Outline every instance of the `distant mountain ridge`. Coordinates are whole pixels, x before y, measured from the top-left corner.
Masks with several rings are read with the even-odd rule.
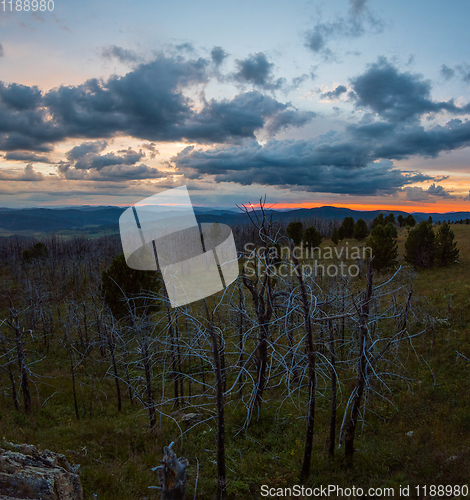
[[[115,232],[119,231],[118,222],[120,216],[127,207],[103,206],[75,206],[62,208],[0,208],[0,229],[13,233],[17,231],[49,232],[70,231],[103,230]],[[395,217],[400,215],[406,216],[408,212],[383,210],[363,211],[327,206],[309,209],[303,208],[286,211],[282,210],[268,210],[269,215],[275,220],[291,220],[320,219],[341,220],[348,216],[358,219],[371,220],[381,213],[385,214],[394,213]],[[195,207],[195,211],[198,222],[218,222],[233,225],[249,223],[249,220],[245,213],[225,208]],[[413,213],[414,218],[419,222],[431,216],[434,222],[448,220],[455,221],[470,218],[470,212],[452,212],[448,213]],[[177,214],[179,210],[168,208],[167,213]]]

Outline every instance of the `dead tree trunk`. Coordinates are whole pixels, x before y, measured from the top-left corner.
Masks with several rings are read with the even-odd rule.
[[[8,372],[11,385],[12,395],[13,400],[16,411],[20,411],[20,409],[17,394],[15,381],[11,367],[11,363],[9,355],[9,353],[7,352],[3,336],[2,334],[1,339],[2,345],[5,356],[7,361],[6,366],[8,366]]]
[[[356,426],[362,397],[366,381],[367,345],[368,322],[369,316],[370,305],[373,289],[373,275],[372,258],[369,262],[367,281],[367,286],[361,308],[359,320],[359,352],[358,371],[355,390],[350,418],[346,429],[345,438],[345,455],[348,459],[352,458],[354,451],[354,442]]]
[[[330,421],[329,444],[329,455],[332,459],[334,456],[334,450],[336,435],[336,405],[337,389],[336,364],[336,356],[334,344],[334,329],[331,320],[329,322],[329,347],[330,351],[331,375],[331,406]]]
[[[173,442],[169,446],[164,448],[164,456],[161,462],[163,464],[151,470],[156,470],[160,485],[161,495],[161,500],[184,500],[185,498],[187,474],[186,471],[189,462],[184,458],[177,458],[175,453],[172,450]]]
[[[119,377],[117,365],[115,357],[116,340],[115,337],[114,324],[112,328],[107,335],[107,340],[109,349],[111,356],[111,360],[113,369],[113,373],[115,382],[118,402],[118,411],[121,412],[122,410],[122,402],[120,386],[119,381]]]
[[[308,361],[308,381],[309,397],[307,423],[307,427],[305,441],[304,457],[301,472],[301,477],[304,481],[309,475],[313,443],[313,438],[315,411],[316,373],[316,359],[313,342],[312,326],[310,316],[310,305],[298,260],[294,249],[292,253],[293,261],[296,274],[300,287],[305,329],[306,331],[306,349]]]
[[[144,368],[146,383],[147,401],[149,416],[150,427],[152,432],[155,431],[156,425],[156,417],[155,404],[153,398],[153,394],[151,382],[152,377],[151,376],[150,355],[149,350],[148,340],[147,336],[143,333],[140,346],[142,361]]]
[[[31,413],[32,409],[32,402],[29,387],[28,369],[26,365],[24,348],[23,350],[22,331],[19,325],[19,320],[17,311],[14,309],[10,309],[10,320],[8,324],[11,329],[15,334],[18,363],[21,379],[21,384],[24,402],[24,408],[26,413]]]
[[[220,360],[223,353],[223,341],[218,342],[218,336],[216,332],[206,304],[205,303],[207,317],[209,324],[209,331],[212,343],[212,349],[214,365],[214,369],[216,380],[216,398],[217,420],[217,473],[218,477],[217,486],[217,500],[227,500],[226,477],[225,452],[225,431],[224,408],[224,392],[223,387],[224,383]]]

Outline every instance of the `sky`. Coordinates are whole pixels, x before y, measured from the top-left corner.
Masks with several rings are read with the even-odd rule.
[[[58,0],[46,2],[20,0],[22,11],[17,10],[18,2],[0,4],[0,207],[17,207],[77,205],[128,205],[165,190],[186,184],[194,205],[234,208],[238,204],[255,203],[266,196],[268,204],[281,208],[330,206],[422,212],[470,211],[470,32],[468,28],[469,0],[386,1],[382,0],[278,1],[185,0],[89,1]]]

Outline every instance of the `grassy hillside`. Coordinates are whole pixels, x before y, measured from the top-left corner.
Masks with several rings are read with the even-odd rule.
[[[459,263],[446,268],[436,268],[419,272],[413,277],[413,305],[409,331],[418,334],[397,347],[394,376],[373,387],[377,392],[369,392],[364,420],[359,420],[355,445],[357,450],[352,464],[345,461],[343,449],[336,449],[335,459],[328,459],[329,381],[319,375],[313,457],[308,486],[336,484],[345,487],[379,488],[410,485],[412,489],[419,485],[462,485],[468,483],[470,471],[470,225],[452,225],[460,253]],[[96,494],[99,500],[157,499],[159,494],[147,486],[157,484],[156,474],[149,469],[160,464],[163,446],[176,440],[176,453],[189,459],[187,498],[193,498],[197,480],[196,499],[215,499],[216,455],[214,404],[210,394],[202,395],[201,368],[191,385],[192,399],[188,398],[189,383],[184,384],[186,402],[179,406],[167,403],[161,406],[156,431],[150,434],[146,410],[135,401],[132,405],[122,382],[123,409],[118,413],[109,353],[103,357],[95,346],[88,360],[74,353],[77,400],[80,420],[75,416],[69,358],[62,344],[66,307],[77,298],[78,288],[68,286],[57,308],[53,308],[54,334],[47,348],[41,337],[42,323],[38,320],[36,341],[28,343],[29,360],[35,360],[32,390],[34,411],[31,416],[15,410],[11,399],[7,372],[3,369],[0,381],[3,392],[0,402],[0,419],[3,439],[17,443],[24,442],[65,454],[69,460],[80,464],[86,500]],[[228,396],[226,403],[227,474],[229,499],[260,498],[260,486],[287,487],[299,483],[306,423],[306,391],[300,389],[287,398],[285,389],[272,383],[260,412],[254,415],[249,426],[245,428],[246,408],[242,398],[236,394]],[[342,371],[337,420],[338,432],[350,392],[354,386],[353,372],[348,368],[337,368]],[[155,379],[155,401],[163,401],[173,391],[172,380],[159,378],[161,367],[157,356],[153,367]],[[21,296],[21,285],[16,282],[10,269],[4,265],[0,273],[3,293],[8,289],[17,302]],[[228,313],[217,320],[228,339],[236,333],[236,324]],[[204,421],[194,426],[184,423],[181,417],[190,412],[202,413]],[[399,236],[400,264],[404,265],[403,256],[406,233],[404,229]],[[227,343],[227,362],[235,364],[237,358]],[[8,318],[8,301],[3,298],[1,318]],[[91,310],[92,299],[86,288],[81,291]],[[207,384],[212,381],[209,369],[205,373]],[[387,276],[377,276],[377,283],[386,281]],[[364,284],[363,276],[356,284],[359,290]],[[78,330],[72,324],[71,335],[78,335]],[[120,364],[121,375],[124,381],[124,366]],[[92,330],[93,321],[90,316],[88,326]]]

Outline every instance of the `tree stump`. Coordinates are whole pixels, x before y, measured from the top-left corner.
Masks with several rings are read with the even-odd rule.
[[[186,469],[188,465],[188,461],[184,458],[177,458],[175,453],[172,451],[173,441],[169,446],[164,448],[164,456],[161,462],[163,464],[151,470],[155,471],[156,469],[160,485],[161,493],[161,500],[185,500],[186,482]]]

